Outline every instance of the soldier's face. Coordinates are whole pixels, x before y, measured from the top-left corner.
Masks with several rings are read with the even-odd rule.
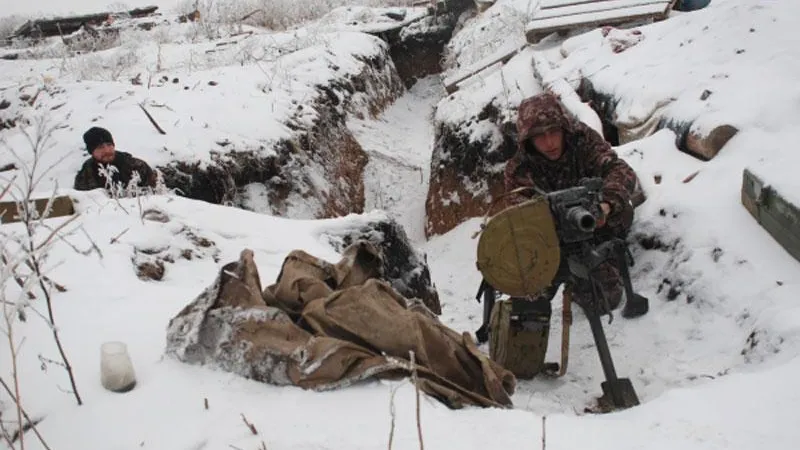
[[[563,152],[563,130],[559,127],[557,128],[552,128],[542,133],[535,135],[531,138],[536,149],[549,160],[558,160],[561,156]]]
[[[114,161],[115,153],[115,145],[111,143],[103,143],[94,149],[92,153],[92,157],[99,162],[105,164],[109,164]]]

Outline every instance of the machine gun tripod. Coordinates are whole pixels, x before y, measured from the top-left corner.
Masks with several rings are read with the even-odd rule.
[[[639,317],[650,309],[648,299],[634,292],[628,268],[629,258],[625,241],[617,236],[600,241],[595,235],[595,219],[599,205],[599,184],[597,179],[587,181],[580,186],[544,195],[549,211],[546,220],[542,220],[541,208],[534,204],[530,211],[521,211],[516,218],[509,216],[504,226],[515,225],[514,220],[527,224],[531,211],[535,213],[542,224],[530,235],[546,233],[549,226],[557,228],[558,259],[549,276],[541,275],[539,286],[545,281],[550,280],[549,285],[558,286],[564,283],[568,289],[580,288],[583,295],[573,299],[584,311],[589,323],[606,380],[601,385],[603,392],[600,402],[604,408],[626,408],[640,404],[630,379],[618,377],[600,318],[605,313],[612,314],[608,302],[593,275],[593,271],[606,262],[614,262],[622,281],[625,297],[622,315],[627,318]],[[497,296],[496,288],[484,277],[476,299],[480,302],[483,297],[484,306],[483,323],[475,335],[479,343],[489,340],[491,315]],[[556,363],[545,364],[544,370],[566,372],[567,351],[562,341],[562,363],[560,369]],[[479,270],[490,270],[491,258],[483,258],[482,265],[479,257]],[[525,255],[532,256],[546,248],[541,246]],[[572,299],[572,295],[566,297],[565,310]],[[545,259],[538,262],[544,266],[551,262]],[[522,262],[526,258],[517,258]]]

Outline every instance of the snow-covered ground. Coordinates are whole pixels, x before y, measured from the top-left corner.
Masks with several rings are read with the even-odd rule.
[[[563,379],[520,381],[512,410],[470,409],[453,411],[430,399],[422,400],[422,427],[426,448],[539,448],[544,417],[548,449],[753,449],[794,449],[800,439],[797,380],[800,376],[800,266],[748,214],[738,199],[743,167],[755,167],[788,196],[797,198],[795,145],[798,140],[800,56],[791,18],[800,16],[800,5],[791,0],[754,4],[744,0],[718,0],[708,8],[641,28],[644,38],[634,46],[616,55],[597,31],[569,41],[565,60],[550,43],[546,54],[554,63],[552,74],[574,80],[578,70],[624,97],[619,116],[632,117],[651,108],[659,96],[674,97],[673,111],[686,117],[732,121],[741,130],[714,160],[704,163],[675,149],[674,133],[666,130],[616,149],[638,171],[649,199],[638,209],[634,233],[634,287],[650,299],[651,311],[639,320],[616,318],[606,329],[619,375],[630,377],[643,403],[640,407],[604,416],[583,415],[583,407],[599,394],[602,373],[585,319],[578,312],[573,323],[569,372]],[[442,320],[455,330],[472,332],[480,325],[481,307],[474,299],[480,277],[474,264],[478,218],[469,220],[450,232],[423,242],[422,226],[433,133],[429,120],[436,105],[447,105],[438,114],[455,114],[435,75],[418,83],[375,120],[350,119],[347,124],[371,157],[365,176],[368,209],[388,210],[321,221],[290,220],[165,195],[113,202],[98,193],[76,193],[82,231],[69,239],[79,250],[90,249],[89,235],[100,250],[81,255],[65,243],[56,244],[48,261],[51,278],[69,289],[54,296],[55,315],[85,406],[76,406],[62,368],[45,360],[58,358],[47,325],[34,314],[15,324],[23,404],[53,449],[256,449],[263,442],[268,449],[369,449],[386,447],[390,430],[390,398],[398,385],[393,448],[418,448],[413,387],[407,383],[368,382],[326,394],[261,384],[215,370],[189,366],[163,358],[166,322],[211,282],[222,264],[237,258],[242,248],[253,248],[263,284],[274,281],[286,253],[297,247],[334,262],[339,257],[324,235],[327,231],[388,214],[396,217],[426,254],[443,306]],[[232,125],[225,119],[251,95],[254,109],[291,100],[292,91],[270,100],[253,88],[264,74],[250,61],[236,69],[232,59],[209,70],[229,72],[238,82],[216,86],[228,94],[210,97],[220,113],[216,125],[169,129],[175,146],[191,157],[192,143],[213,142],[215,130]],[[48,107],[64,101],[80,123],[134,99],[109,102],[131,88],[129,83],[110,80],[82,81],[50,71],[56,95]],[[127,394],[109,394],[99,384],[99,348],[109,339],[128,343],[139,385]],[[1,62],[2,86],[18,86],[50,68],[61,68],[62,60]],[[54,174],[63,185],[79,160],[80,124],[55,135],[53,152],[72,161]],[[149,253],[173,256],[160,283],[138,279],[132,259]],[[157,101],[168,103],[175,118],[200,107],[164,86]],[[142,131],[129,124],[147,119],[114,115],[121,141],[136,141]],[[458,91],[457,101],[486,95],[486,88],[511,78],[497,76]],[[273,138],[273,128],[238,124],[241,142]],[[487,15],[505,9],[512,19],[527,11],[529,1],[498,0]],[[560,302],[555,302],[548,360],[559,356]],[[508,63],[524,83],[531,48]],[[139,212],[150,207],[165,212],[168,222],[140,221]],[[529,77],[526,84],[513,83],[511,101],[537,88]],[[6,345],[0,352],[0,376],[9,381],[9,354]],[[14,416],[7,397],[0,394],[3,424],[7,427]],[[155,64],[157,43],[144,43],[139,50]],[[24,142],[14,128],[0,133],[11,143]],[[199,80],[207,74],[187,69],[178,76]],[[30,432],[25,434],[27,449],[42,448]],[[704,104],[697,99],[705,88],[714,92]],[[3,233],[18,233],[20,226],[3,225]],[[171,54],[181,55],[182,44],[172,44]],[[241,415],[258,429],[252,436]],[[43,312],[41,299],[30,302],[32,307]],[[699,169],[691,183],[681,181]],[[464,53],[464,62],[480,59]]]
[[[424,228],[425,206],[434,133],[431,117],[436,104],[444,94],[439,76],[434,75],[420,80],[376,120],[366,120],[352,119],[348,121],[348,126],[371,159],[365,169],[364,181],[366,194],[365,210],[379,209],[390,211],[392,215],[404,228],[409,237],[415,244],[421,243],[425,240]]]
[[[157,5],[160,9],[168,10],[173,9],[185,2],[178,0],[127,0],[123,2],[115,2],[107,0],[74,0],[59,2],[54,2],[50,0],[32,0],[24,2],[10,2],[3,7],[3,15],[48,16],[79,14],[90,14],[105,11],[118,11]]]

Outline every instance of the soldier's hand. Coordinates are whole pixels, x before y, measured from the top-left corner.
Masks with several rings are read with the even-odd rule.
[[[600,203],[600,207],[602,214],[600,218],[598,219],[597,224],[598,227],[602,227],[605,226],[607,219],[611,212],[611,205],[605,202],[601,202],[603,203]]]

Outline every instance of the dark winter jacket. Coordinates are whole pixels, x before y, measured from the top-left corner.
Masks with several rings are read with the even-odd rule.
[[[633,217],[633,207],[630,200],[636,185],[637,178],[633,170],[624,160],[620,159],[608,143],[595,131],[582,122],[572,120],[554,95],[546,93],[526,100],[520,105],[517,127],[519,132],[517,154],[507,162],[505,170],[505,187],[507,192],[523,186],[529,187],[534,186],[546,192],[558,190],[576,186],[582,178],[599,177],[603,178],[602,200],[612,207],[607,222],[610,227],[628,229]],[[562,155],[558,160],[552,161],[546,158],[533,147],[530,137],[540,131],[555,126],[561,126],[564,136],[564,147]],[[514,204],[532,197],[535,193],[532,189],[509,196],[509,203]]]
[[[116,151],[114,161],[109,165],[116,168],[115,172],[112,176],[113,185],[116,186],[121,183],[123,187],[127,187],[132,179],[134,172],[138,172],[140,179],[138,187],[154,187],[156,182],[155,174],[148,164],[126,152]],[[75,189],[84,191],[99,188],[103,188],[107,186],[107,180],[100,172],[101,163],[90,157],[84,164],[75,177],[74,186]]]

